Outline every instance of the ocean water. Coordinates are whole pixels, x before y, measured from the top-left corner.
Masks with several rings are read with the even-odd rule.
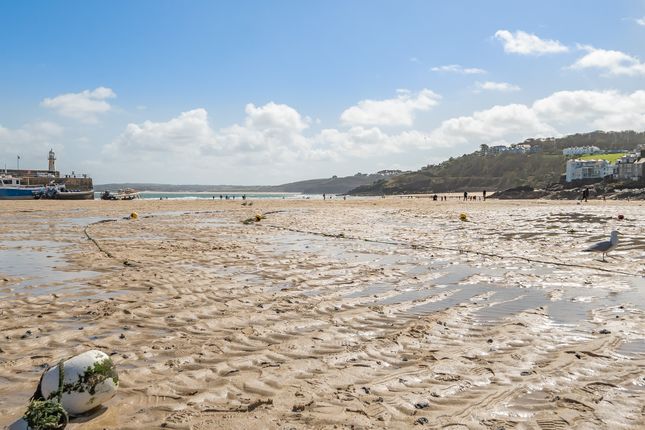
[[[199,200],[203,199],[208,200],[220,200],[220,194],[224,201],[227,195],[229,199],[241,200],[244,195],[247,200],[262,199],[322,199],[322,195],[306,195],[298,193],[246,193],[240,192],[218,193],[196,192],[144,192],[139,193],[143,199],[150,199],[157,200],[161,199],[178,200]],[[99,200],[102,193],[95,191],[95,198]]]

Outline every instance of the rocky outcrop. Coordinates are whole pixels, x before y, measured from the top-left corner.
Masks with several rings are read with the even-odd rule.
[[[500,192],[496,192],[489,197],[502,200],[509,199],[535,199],[542,198],[548,195],[550,193],[545,190],[536,190],[532,187],[528,186],[521,186],[508,189]]]
[[[516,187],[492,194],[489,198],[504,199],[540,199],[538,198],[553,200],[577,200],[582,198],[584,189],[589,189],[589,194],[588,199],[597,199],[620,200],[624,199],[639,200],[645,200],[645,187],[634,187],[634,184],[614,183],[606,183],[602,182],[589,186],[571,187],[566,184],[554,184],[550,185],[544,189],[537,189],[527,186]]]

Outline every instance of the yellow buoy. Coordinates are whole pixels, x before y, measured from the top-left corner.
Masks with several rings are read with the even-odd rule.
[[[462,213],[459,215],[459,219],[462,221],[467,221],[467,215],[466,213]]]
[[[130,214],[130,218],[133,219],[138,219],[138,215],[137,212],[133,212]]]

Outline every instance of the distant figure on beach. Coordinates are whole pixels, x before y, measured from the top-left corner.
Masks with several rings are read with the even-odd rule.
[[[323,193],[323,200],[326,200],[326,195],[327,194]]]
[[[223,199],[223,195],[220,194],[219,197],[221,201]]]
[[[484,202],[486,200],[487,192],[486,190],[483,190],[483,198]]]
[[[246,200],[246,196],[244,193],[242,196],[242,200]]]
[[[432,198],[434,200],[432,201],[437,201],[438,197],[435,193]]]
[[[465,190],[463,194],[464,200],[465,202],[468,198],[468,192],[466,191]]]
[[[582,193],[582,198],[586,203],[588,200],[589,194],[589,190],[586,186]]]

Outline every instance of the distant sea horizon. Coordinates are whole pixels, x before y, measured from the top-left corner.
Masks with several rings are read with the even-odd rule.
[[[294,193],[284,192],[280,193],[270,192],[239,192],[234,191],[222,192],[180,192],[144,191],[140,191],[139,194],[142,199],[148,199],[157,200],[161,199],[176,200],[197,200],[201,199],[210,200],[220,200],[220,195],[222,200],[227,198],[232,199],[242,199],[244,195],[248,199],[305,199],[319,196],[316,194],[310,195],[299,193]],[[102,192],[95,192],[95,198],[100,199]]]

